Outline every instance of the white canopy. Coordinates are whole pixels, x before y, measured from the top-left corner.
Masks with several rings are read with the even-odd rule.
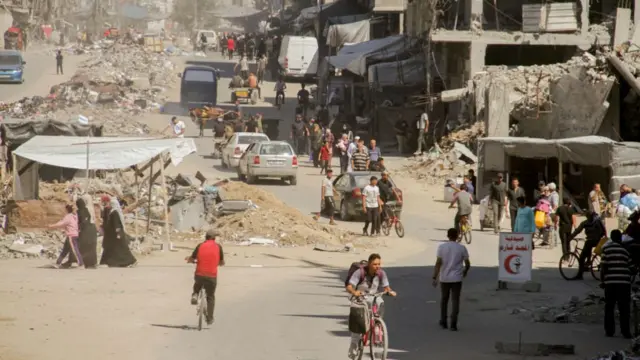
[[[196,147],[192,138],[182,138],[160,139],[136,137],[89,137],[59,136],[38,136],[34,137],[16,149],[12,154],[41,164],[45,164],[64,168],[79,169],[87,169],[87,141],[89,141],[89,170],[108,170],[125,168],[145,162],[165,152],[169,152],[172,164],[177,165],[189,154],[196,152]]]

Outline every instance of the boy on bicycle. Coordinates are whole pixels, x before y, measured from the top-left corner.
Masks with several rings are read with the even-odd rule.
[[[379,188],[380,192],[380,197],[383,203],[383,210],[381,214],[381,221],[387,221],[387,209],[391,202],[393,205],[398,204],[402,204],[402,200],[398,192],[389,179],[389,172],[384,170],[381,174],[381,178],[377,184]]]
[[[224,256],[222,248],[215,240],[219,233],[214,230],[208,230],[205,236],[205,241],[197,246],[191,256],[184,259],[189,263],[197,263],[195,273],[193,291],[191,299],[191,304],[196,306],[198,299],[198,294],[204,286],[207,298],[207,313],[206,320],[208,325],[212,324],[214,320],[213,316],[215,303],[215,292],[217,284],[217,280],[218,266],[224,266]]]

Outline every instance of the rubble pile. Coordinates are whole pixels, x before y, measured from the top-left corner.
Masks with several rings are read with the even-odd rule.
[[[510,95],[510,100],[517,112],[536,111],[540,109],[550,110],[548,104],[552,103],[550,92],[550,84],[557,81],[565,75],[570,74],[585,82],[592,84],[609,80],[614,81],[615,77],[609,70],[607,59],[609,49],[605,47],[595,55],[586,52],[579,56],[574,56],[566,62],[547,65],[520,66],[510,69],[505,66],[487,66],[487,73],[491,78],[491,82],[504,84],[514,90]]]
[[[470,127],[466,127],[456,131],[454,131],[441,139],[439,143],[440,148],[445,151],[449,151],[453,149],[456,142],[469,146],[475,143],[477,139],[483,137],[485,134],[485,123],[482,121],[472,124]]]
[[[105,135],[130,134],[147,134],[151,132],[149,128],[135,121],[134,117],[146,111],[161,110],[161,104],[167,100],[166,89],[178,81],[173,64],[167,55],[147,51],[139,46],[105,41],[91,46],[100,48],[91,59],[84,62],[76,73],[69,81],[53,86],[48,96],[34,96],[12,103],[0,104],[0,111],[6,116],[19,119],[38,120],[48,119],[77,121],[79,113],[96,124],[103,124],[105,128]]]
[[[528,319],[534,322],[555,323],[573,323],[596,324],[601,324],[604,317],[604,297],[594,294],[590,294],[584,299],[580,300],[577,296],[573,296],[567,304],[557,307],[548,307],[544,306],[533,309],[513,309],[512,314]]]
[[[214,225],[221,233],[224,240],[232,242],[244,242],[254,237],[269,239],[279,245],[289,246],[315,244],[331,244],[335,245],[349,243],[355,234],[324,223],[319,223],[309,216],[303,214],[298,210],[285,204],[274,195],[262,189],[239,182],[231,182],[221,187],[225,199],[250,200],[255,204],[256,208],[216,218]]]

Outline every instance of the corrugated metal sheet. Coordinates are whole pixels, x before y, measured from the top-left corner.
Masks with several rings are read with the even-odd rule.
[[[523,24],[522,29],[523,32],[573,32],[578,30],[577,5],[575,2],[563,2],[565,3],[537,4],[522,5]]]

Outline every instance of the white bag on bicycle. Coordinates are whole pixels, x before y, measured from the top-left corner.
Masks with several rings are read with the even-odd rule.
[[[349,331],[356,334],[364,334],[369,331],[370,323],[370,314],[368,306],[366,302],[352,301],[350,307],[349,321],[348,322],[349,327]]]

